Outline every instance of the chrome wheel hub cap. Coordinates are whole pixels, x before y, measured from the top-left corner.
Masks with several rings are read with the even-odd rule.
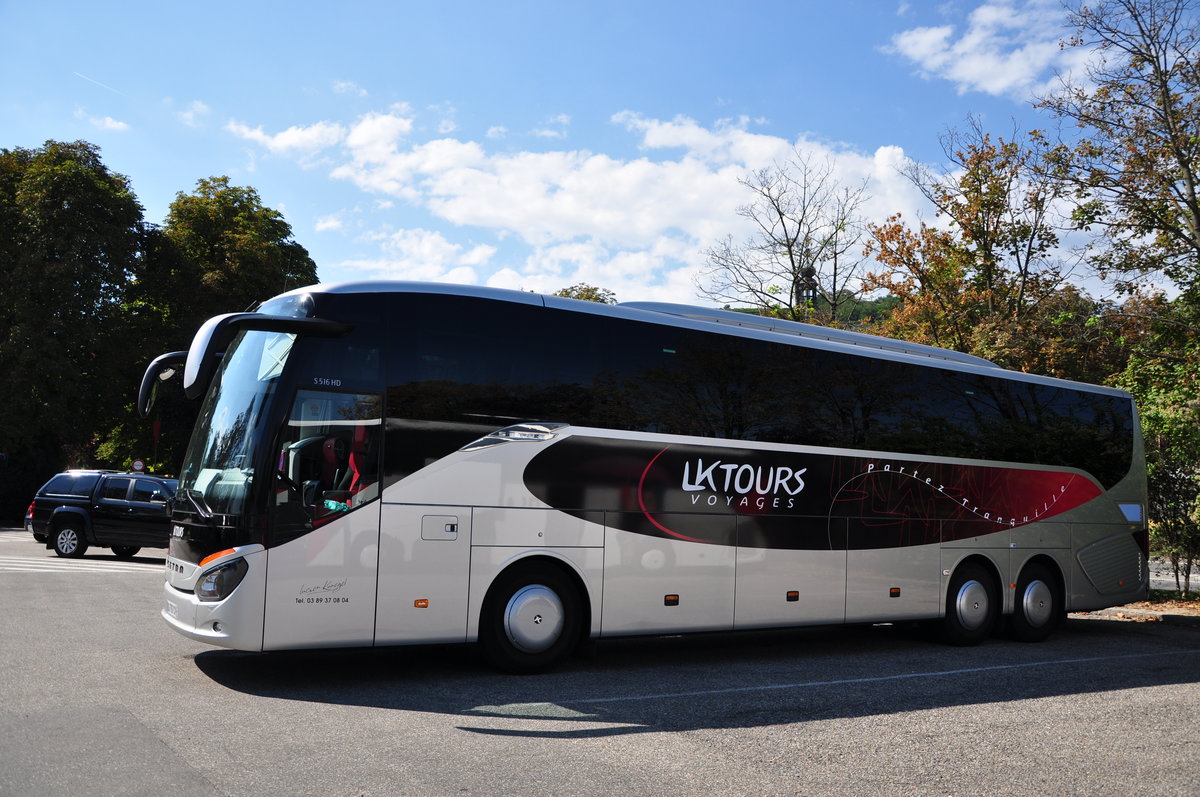
[[[506,636],[517,649],[525,653],[540,653],[550,648],[560,638],[564,624],[564,610],[559,596],[551,589],[542,585],[529,585],[516,592],[506,605],[503,618]]]
[[[989,598],[987,590],[982,583],[975,580],[969,580],[961,586],[956,597],[955,606],[958,619],[961,625],[966,629],[972,631],[979,629],[987,619],[989,612]]]
[[[1040,580],[1034,580],[1027,585],[1021,597],[1023,615],[1030,626],[1042,628],[1051,620],[1053,608],[1053,596],[1050,586]]]

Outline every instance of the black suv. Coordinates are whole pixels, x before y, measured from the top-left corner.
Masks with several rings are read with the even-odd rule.
[[[24,528],[62,557],[80,557],[90,545],[110,547],[117,556],[132,557],[143,547],[167,548],[169,542],[170,518],[167,502],[177,488],[177,481],[148,475],[94,470],[72,470],[53,476],[36,494],[27,511]]]

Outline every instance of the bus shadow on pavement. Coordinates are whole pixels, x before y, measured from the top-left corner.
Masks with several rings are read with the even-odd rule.
[[[553,738],[588,738],[646,732],[753,727],[839,719],[1200,682],[1200,631],[1110,620],[1070,620],[1049,642],[1027,645],[996,638],[971,648],[949,647],[927,640],[921,632],[902,626],[826,627],[773,631],[601,640],[593,658],[573,658],[563,667],[542,675],[514,676],[490,671],[467,645],[292,651],[261,654],[211,650],[195,656],[197,669],[217,684],[245,695],[309,702],[455,715],[470,721],[460,729],[480,734]]]

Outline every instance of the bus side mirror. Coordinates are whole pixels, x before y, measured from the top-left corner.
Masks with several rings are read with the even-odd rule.
[[[137,404],[139,415],[144,418],[148,417],[157,397],[158,383],[171,379],[184,365],[187,355],[187,351],[179,351],[161,355],[153,360],[148,367],[143,377],[139,391]]]
[[[312,481],[305,481],[302,486],[302,493],[301,497],[303,506],[309,508],[316,508],[320,492],[321,484],[317,479]]]

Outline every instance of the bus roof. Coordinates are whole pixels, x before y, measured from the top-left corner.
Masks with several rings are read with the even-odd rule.
[[[821,340],[946,360],[984,367],[999,368],[994,363],[983,358],[933,346],[782,319],[770,318],[749,313],[669,303],[637,302],[624,302],[619,306],[743,327],[799,336],[811,340]]]

